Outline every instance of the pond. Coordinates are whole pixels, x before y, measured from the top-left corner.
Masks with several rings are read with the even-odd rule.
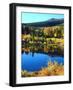
[[[24,52],[23,54],[22,52],[21,61],[21,66],[22,70],[26,70],[30,72],[37,71],[41,70],[43,67],[47,67],[48,62],[51,61],[53,62],[56,61],[60,64],[60,63],[64,64],[64,57],[63,56],[51,55],[43,53],[33,53],[31,52],[27,54]]]

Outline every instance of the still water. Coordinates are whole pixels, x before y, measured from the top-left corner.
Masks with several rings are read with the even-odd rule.
[[[21,57],[21,66],[22,70],[26,70],[32,72],[33,71],[37,71],[41,69],[43,68],[41,67],[47,67],[48,62],[51,61],[53,62],[56,61],[60,64],[60,63],[64,64],[64,57],[62,56],[51,55],[42,53],[34,53],[34,54],[31,52],[27,54],[24,52]]]

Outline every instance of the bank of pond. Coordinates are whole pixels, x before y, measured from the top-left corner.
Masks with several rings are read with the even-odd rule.
[[[64,73],[64,56],[56,55],[47,54],[43,53],[33,53],[31,52],[27,54],[24,52],[21,57],[21,76],[24,77],[40,76],[46,76],[59,75],[63,75]]]

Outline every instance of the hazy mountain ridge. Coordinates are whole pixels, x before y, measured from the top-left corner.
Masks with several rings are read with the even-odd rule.
[[[41,27],[45,27],[52,26],[60,25],[64,23],[64,19],[63,18],[61,19],[57,19],[53,18],[42,22],[38,22],[30,23],[22,23],[22,26],[26,25],[27,26],[32,26],[39,27],[37,26]]]

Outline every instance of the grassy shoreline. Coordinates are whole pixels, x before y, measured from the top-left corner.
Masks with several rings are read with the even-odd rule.
[[[24,77],[35,77],[48,76],[55,76],[64,75],[64,65],[63,64],[59,64],[55,61],[54,63],[50,61],[50,63],[49,61],[47,67],[43,67],[41,70],[33,72],[29,72],[25,70],[22,70],[21,72],[21,76]]]

